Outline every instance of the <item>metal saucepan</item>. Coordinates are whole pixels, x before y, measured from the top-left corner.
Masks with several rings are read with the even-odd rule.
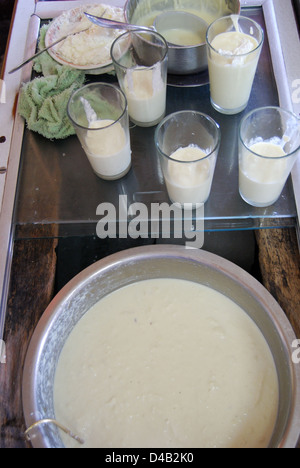
[[[153,26],[149,27],[140,26],[111,20],[86,13],[85,14],[90,21],[102,27],[132,31],[139,30],[152,31],[154,30],[164,36],[169,45],[168,56],[168,72],[172,74],[180,73],[182,75],[201,72],[207,68],[206,34],[208,25],[205,21],[198,16],[183,11],[170,10],[159,15],[156,19]],[[193,38],[190,44],[180,43],[180,39],[185,35],[187,40]],[[173,32],[177,37],[174,42],[169,41],[167,35]]]
[[[179,74],[184,75],[202,72],[207,68],[208,64],[206,46],[206,35],[208,24],[198,16],[182,11],[170,10],[158,15],[154,22],[154,26],[157,32],[161,34],[167,40],[169,48],[168,55],[168,72],[172,74]],[[193,39],[189,44],[180,43],[180,36],[184,36],[186,33],[190,36],[187,40],[194,35]],[[170,33],[176,34],[177,37],[167,39]]]
[[[125,7],[125,18],[128,23],[149,27],[153,26],[157,17],[163,13],[171,11],[179,11],[198,16],[202,21],[201,29],[203,26],[203,20],[208,25],[220,17],[232,14],[239,14],[241,9],[241,5],[239,0],[216,0],[212,1],[202,0],[170,0],[127,0]],[[207,69],[207,56],[206,45],[205,41],[196,45],[179,47],[173,44],[169,44],[169,61],[168,70],[170,74],[179,75],[187,75],[201,72]],[[191,18],[186,17],[184,21],[188,21],[190,25]],[[158,26],[158,32],[160,32],[160,26]],[[195,27],[191,25],[187,27]]]

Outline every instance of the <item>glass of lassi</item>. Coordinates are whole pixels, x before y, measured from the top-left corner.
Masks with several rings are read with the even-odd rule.
[[[168,46],[166,40],[159,34],[155,32],[138,31],[125,33],[114,42],[111,49],[111,55],[120,86],[124,92],[127,98],[129,115],[132,122],[139,126],[146,127],[150,127],[159,123],[165,115],[166,107],[167,76],[168,54]]]
[[[194,111],[183,111],[169,115],[163,120],[156,129],[155,138],[155,143],[160,160],[161,166],[169,197],[171,201],[185,208],[196,208],[207,201],[210,194],[221,138],[221,134],[219,126],[213,119],[202,113]]]
[[[123,92],[116,86],[104,83],[93,83],[85,86],[74,92],[69,101],[67,109],[68,115],[75,129],[79,140],[96,175],[105,180],[115,180],[120,178],[127,174],[131,166],[131,151],[129,129],[128,107],[126,98]]]
[[[242,112],[247,106],[250,96],[264,40],[264,33],[260,25],[251,19],[237,15],[233,15],[216,20],[207,30],[207,45],[211,100],[212,106],[221,113],[231,115]]]
[[[300,150],[300,121],[297,116],[290,112],[277,107],[265,107],[253,111],[244,117],[241,123],[239,133],[239,187],[241,197],[249,204],[256,207],[265,207],[270,206],[276,202],[280,196],[288,178],[298,157]]]

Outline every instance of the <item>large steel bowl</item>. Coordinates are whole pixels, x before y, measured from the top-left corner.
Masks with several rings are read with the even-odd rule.
[[[241,7],[240,0],[179,0],[149,0],[127,0],[125,7],[125,18],[129,23],[147,26],[152,26],[157,16],[162,13],[170,10],[183,11],[195,14],[201,17],[209,24],[223,16],[240,13]],[[168,70],[170,74],[179,75],[187,75],[201,72],[207,69],[208,64],[207,59],[206,41],[202,43],[194,46],[186,46],[180,47],[169,44],[170,53],[169,58]],[[146,22],[143,20],[147,18]]]
[[[71,281],[56,297],[45,312],[36,329],[30,343],[26,358],[23,379],[23,406],[27,428],[40,419],[55,418],[53,400],[53,387],[57,363],[62,349],[69,335],[81,317],[100,299],[119,288],[140,280],[159,278],[174,278],[188,280],[209,286],[226,295],[244,309],[261,330],[271,349],[277,369],[280,394],[278,416],[270,447],[289,448],[295,447],[299,438],[300,416],[300,367],[292,362],[292,344],[296,338],[290,324],[281,308],[264,287],[247,273],[228,261],[207,252],[176,246],[154,246],[132,249],[106,258],[88,268]],[[44,424],[30,432],[33,446],[37,448],[48,447],[64,447],[56,426]]]

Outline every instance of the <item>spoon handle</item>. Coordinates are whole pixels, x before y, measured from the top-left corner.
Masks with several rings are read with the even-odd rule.
[[[51,44],[47,47],[41,50],[23,62],[19,65],[8,72],[10,74],[11,74],[17,71],[30,62],[48,50],[59,43],[66,39],[70,36],[73,35],[86,31],[88,29],[84,29],[84,30],[69,34],[59,39]]]
[[[104,27],[115,29],[125,30],[129,31],[138,30],[152,31],[153,33],[154,28],[149,27],[139,26],[112,20],[101,17],[98,17],[85,12],[86,17],[92,22],[95,24],[99,26]]]

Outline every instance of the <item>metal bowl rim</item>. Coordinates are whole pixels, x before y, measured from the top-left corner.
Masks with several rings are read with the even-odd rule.
[[[124,5],[124,11],[125,19],[128,23],[129,21],[129,19],[127,15],[128,9],[128,5],[133,1],[131,0],[126,0],[125,4]],[[242,4],[240,0],[236,0],[238,1],[238,7],[239,5],[238,11],[234,14],[240,14],[242,9]]]

